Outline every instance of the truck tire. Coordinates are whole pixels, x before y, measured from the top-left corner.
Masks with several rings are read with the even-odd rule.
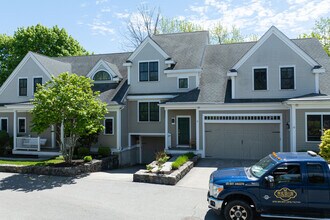
[[[224,209],[224,215],[226,220],[253,220],[254,213],[250,205],[244,201],[240,200],[233,200],[235,201],[228,202]]]

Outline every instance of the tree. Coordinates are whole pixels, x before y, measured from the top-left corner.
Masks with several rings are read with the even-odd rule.
[[[232,28],[230,31],[219,22],[210,30],[211,34],[211,39],[212,43],[217,44],[235,43],[240,42],[244,42],[244,38],[239,29],[234,26]]]
[[[330,19],[329,17],[327,18],[322,18],[319,20],[315,22],[315,25],[312,32],[308,34],[309,33],[305,33],[299,36],[299,38],[316,38],[319,40],[329,57],[330,55]]]
[[[67,73],[62,73],[57,77],[52,77],[52,80],[47,82],[42,86],[39,85],[33,101],[34,107],[32,111],[32,131],[39,133],[43,132],[52,125],[61,124],[61,139],[59,143],[63,157],[67,163],[71,163],[74,150],[80,137],[87,135],[91,135],[102,131],[104,127],[101,122],[104,118],[104,115],[107,113],[106,104],[99,99],[99,92],[93,92],[91,88],[92,84],[92,80],[86,77]]]
[[[162,17],[159,24],[159,29],[158,27],[157,33],[161,34],[172,33],[188,32],[199,31],[203,30],[203,27],[197,24],[195,24],[192,22],[184,20],[179,20],[175,18],[171,19]]]
[[[322,135],[321,140],[322,140],[319,146],[320,151],[320,155],[325,158],[325,159],[330,160],[330,129],[325,131],[323,137]]]
[[[56,56],[54,57],[62,56],[87,55],[88,53],[74,38],[67,33],[65,29],[62,29],[57,26],[50,28],[38,24],[38,25],[25,28],[20,28],[15,32],[13,36],[0,35],[0,60],[1,64],[0,75],[0,86],[4,82],[19,63],[29,51],[38,53],[49,56]]]

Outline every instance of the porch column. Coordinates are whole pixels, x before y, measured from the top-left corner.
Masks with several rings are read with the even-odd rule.
[[[55,148],[55,143],[56,139],[55,134],[56,136],[55,131],[55,127],[53,124],[51,127],[51,144],[52,148]]]
[[[117,124],[117,149],[120,150],[121,150],[121,109],[118,109],[117,112],[117,122],[116,120]]]
[[[17,146],[17,112],[18,111],[14,110],[13,123],[13,135],[14,141],[13,139],[14,150],[16,150]]]
[[[168,150],[168,109],[165,108],[165,150]]]
[[[296,152],[296,106],[292,105],[290,109],[290,137],[291,135],[290,140],[291,140],[290,149],[291,152]]]
[[[199,143],[199,106],[196,110],[196,149],[197,151],[200,150]]]

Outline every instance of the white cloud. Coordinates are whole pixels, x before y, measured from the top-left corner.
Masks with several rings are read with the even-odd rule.
[[[91,28],[93,36],[94,35],[101,35],[105,36],[115,34],[115,32],[114,28],[111,27],[111,22],[109,21],[103,22],[105,21],[101,21],[98,19],[94,19],[94,21],[92,23],[86,24]]]
[[[95,4],[96,2],[96,5],[102,4],[108,2],[108,0],[96,0]]]
[[[115,13],[115,16],[120,19],[128,18],[130,15],[129,13]]]
[[[86,7],[88,5],[85,1],[84,3],[81,3],[80,6],[82,8]]]
[[[111,8],[109,7],[105,7],[107,8],[102,8],[101,11],[102,13],[106,13],[111,12]]]

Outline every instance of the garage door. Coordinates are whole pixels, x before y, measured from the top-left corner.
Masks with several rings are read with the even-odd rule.
[[[230,159],[259,159],[274,151],[280,151],[280,124],[276,123],[227,123],[213,123],[211,124],[205,124],[205,153],[206,157]]]
[[[164,151],[164,144],[165,140],[164,137],[149,137],[143,136],[142,138],[141,136],[142,142],[142,163],[147,164],[155,160],[155,155],[157,152]]]

